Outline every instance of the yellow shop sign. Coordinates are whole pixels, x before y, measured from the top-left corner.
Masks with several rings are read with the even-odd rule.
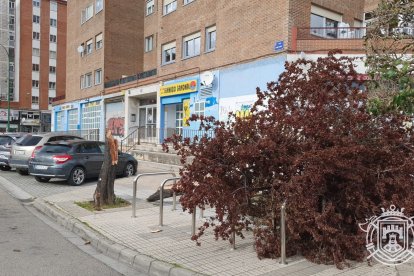
[[[160,97],[164,97],[169,96],[183,94],[197,91],[197,80],[188,80],[190,81],[181,82],[169,85],[162,86],[160,89]]]

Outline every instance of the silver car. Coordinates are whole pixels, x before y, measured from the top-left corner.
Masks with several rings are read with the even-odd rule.
[[[77,140],[83,140],[83,138],[74,135],[58,133],[52,133],[42,134],[28,134],[14,144],[12,145],[11,154],[9,161],[9,166],[16,169],[17,172],[22,175],[28,175],[28,165],[29,159],[34,157],[37,152],[42,148],[45,143],[50,142],[56,141]]]
[[[18,133],[6,133],[0,135],[0,170],[5,171],[7,171],[11,169],[9,165],[9,161],[11,149],[12,145],[21,137],[25,135],[26,134]]]

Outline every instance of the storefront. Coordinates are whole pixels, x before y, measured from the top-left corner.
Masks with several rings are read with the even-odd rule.
[[[162,143],[164,139],[174,134],[180,134],[184,137],[188,137],[192,138],[196,135],[200,135],[198,122],[187,122],[192,114],[203,116],[212,116],[218,119],[218,91],[219,71],[207,72],[210,77],[207,84],[200,76],[196,76],[167,82],[160,89],[159,98],[160,96],[160,123],[159,142]]]
[[[77,102],[67,103],[53,107],[52,118],[52,131],[67,131],[72,132],[92,140],[98,140],[103,137],[104,131],[104,112],[101,97],[92,98]]]
[[[40,132],[41,130],[41,115],[40,111],[20,111],[20,132]]]
[[[14,132],[18,131],[19,125],[19,112],[16,110],[10,110],[10,116],[9,127],[11,132]],[[7,130],[8,116],[8,110],[6,109],[0,109],[0,132],[6,132]]]
[[[106,129],[110,129],[114,138],[121,140],[124,138],[125,132],[125,117],[124,96],[116,96],[104,99],[105,107],[105,125]]]

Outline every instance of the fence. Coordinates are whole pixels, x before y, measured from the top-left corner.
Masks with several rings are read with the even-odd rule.
[[[300,40],[328,39],[362,39],[365,37],[367,29],[364,27],[335,27],[331,28],[327,27],[307,27],[305,28],[298,28],[297,33],[297,39]]]
[[[180,135],[184,138],[188,138],[192,139],[196,136],[198,137],[202,137],[205,135],[210,138],[214,136],[214,130],[204,131],[206,130],[199,130],[183,128],[166,128],[162,129],[154,127],[146,126],[148,127],[136,127],[132,128],[129,135],[121,141],[121,151],[127,152],[131,149],[136,145],[140,145],[142,143],[146,143],[157,144],[162,143],[165,139],[174,135]]]

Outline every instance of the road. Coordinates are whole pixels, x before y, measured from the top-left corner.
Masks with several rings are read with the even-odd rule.
[[[133,273],[127,269],[121,274],[102,262],[112,263],[110,259],[95,251],[90,245],[85,245],[84,241],[75,235],[54,224],[45,217],[38,213],[34,208],[29,205],[23,205],[4,191],[0,185],[0,276],[39,275],[39,276],[56,275],[62,276],[69,275],[129,275]],[[115,269],[121,272],[125,268],[121,266]],[[112,260],[113,267],[118,266]]]

